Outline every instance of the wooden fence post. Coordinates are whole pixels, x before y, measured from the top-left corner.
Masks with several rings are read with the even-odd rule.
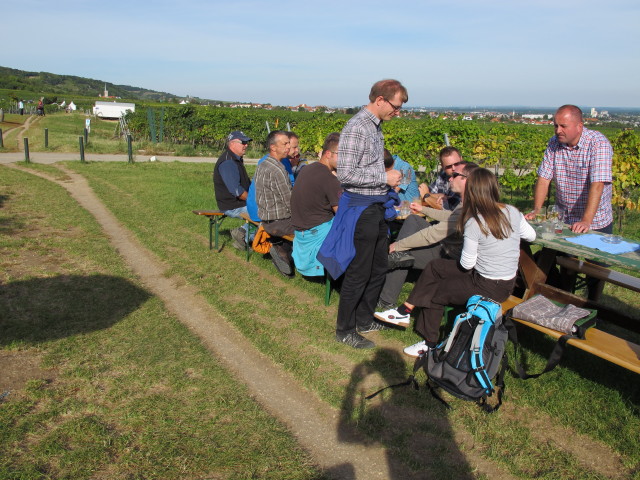
[[[23,139],[24,143],[24,147],[25,161],[26,163],[30,163],[30,159],[28,142],[28,138],[26,137]]]
[[[127,136],[128,160],[128,162],[131,163],[133,163],[132,144],[132,137],[129,133]]]
[[[79,140],[80,156],[80,161],[83,163],[85,163],[85,158],[84,145],[83,140],[84,140],[83,136],[79,136]]]

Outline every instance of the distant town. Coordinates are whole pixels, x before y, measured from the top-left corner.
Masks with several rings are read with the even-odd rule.
[[[524,107],[485,109],[465,109],[460,107],[448,108],[409,107],[401,111],[401,116],[406,117],[422,118],[427,117],[445,119],[456,119],[465,121],[480,120],[495,122],[506,122],[536,125],[553,125],[553,118],[554,110],[550,109],[546,112],[541,109],[535,113],[524,113],[535,109]],[[592,107],[588,109],[583,108],[586,123],[593,124],[615,123],[625,125],[633,128],[640,127],[640,109],[631,109],[601,110]],[[311,106],[304,104],[293,106],[274,106],[269,104],[253,103],[222,103],[209,105],[214,106],[221,106],[233,108],[254,108],[271,110],[276,109],[283,110],[332,113],[337,112],[351,114],[356,112],[361,107],[341,107]],[[189,103],[186,99],[179,103]]]

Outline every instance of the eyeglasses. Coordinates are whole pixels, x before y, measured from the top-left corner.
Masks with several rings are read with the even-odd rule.
[[[451,176],[453,177],[451,178],[456,178],[460,176],[466,178],[467,178],[467,175],[461,174],[463,173],[453,172]]]
[[[458,162],[448,165],[444,167],[445,170],[450,169],[457,166],[461,164],[463,162],[459,161],[461,162]]]
[[[234,142],[241,143],[243,145],[248,145],[249,141],[242,141],[238,139],[236,139],[231,142]]]
[[[395,105],[385,98],[383,97],[384,100],[392,107],[394,112],[396,112],[400,110],[402,106],[403,105],[397,106]]]

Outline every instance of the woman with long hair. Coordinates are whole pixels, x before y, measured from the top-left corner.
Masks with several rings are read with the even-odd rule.
[[[477,294],[488,297],[500,303],[506,300],[512,292],[518,267],[521,239],[531,241],[535,240],[535,232],[516,208],[499,202],[499,189],[496,177],[488,169],[478,168],[468,173],[461,215],[458,224],[458,230],[465,236],[460,261],[448,259],[436,259],[429,263],[420,276],[406,302],[397,309],[385,312],[385,318],[376,318],[393,324],[408,323],[413,307],[417,307],[415,330],[425,339],[404,349],[405,354],[415,356],[436,346],[444,307],[448,305],[464,305],[470,296]]]

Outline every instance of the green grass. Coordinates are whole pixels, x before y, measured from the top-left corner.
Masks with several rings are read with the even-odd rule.
[[[333,340],[337,294],[333,295],[331,308],[322,304],[323,286],[297,277],[290,281],[281,281],[270,262],[253,253],[247,266],[242,254],[231,249],[227,253],[213,254],[206,247],[206,221],[191,214],[191,209],[215,208],[210,178],[211,164],[69,164],[89,179],[93,188],[119,219],[170,266],[173,273],[180,274],[200,290],[207,300],[232,321],[259,349],[296,376],[302,384],[315,391],[329,404],[342,409],[355,381],[351,374],[361,367],[373,371],[387,383],[402,379],[410,369],[409,362],[388,353],[389,363],[371,361],[371,353],[346,349]],[[568,349],[562,365],[552,374],[527,382],[508,378],[507,409],[525,408],[548,420],[607,445],[620,455],[629,472],[640,472],[640,419],[638,413],[640,394],[637,375],[577,350]],[[479,449],[513,474],[527,478],[550,478],[549,465],[560,474],[554,478],[588,478],[597,474],[578,469],[561,448],[552,444],[541,447],[526,422],[522,423],[505,413],[486,418],[486,430],[474,429],[468,418],[475,411],[472,405],[455,401],[456,408],[449,418],[451,424],[470,430]],[[398,439],[414,431],[415,427],[392,424],[373,406],[365,403],[356,409],[347,408],[348,418],[376,439],[380,439],[394,449]],[[528,335],[523,339],[528,367],[533,371],[542,369],[552,345],[546,338]],[[424,396],[405,392],[389,398],[390,403],[418,411],[441,412]],[[381,332],[381,337],[397,349],[416,340],[418,335],[409,330]],[[520,455],[514,456],[495,448],[493,443],[509,441],[504,431],[513,431]],[[223,231],[237,225],[237,221],[225,220]],[[451,465],[444,465],[440,473],[453,472]],[[379,382],[371,385],[371,390],[378,388]]]
[[[86,153],[127,153],[127,147],[126,140],[117,136],[118,121],[104,120],[79,113],[57,113],[44,116],[24,134],[29,138],[30,150],[36,152],[44,151],[78,153],[79,149],[79,137],[84,137],[85,119],[91,119],[88,141],[84,144]],[[48,148],[44,147],[44,129],[48,129]]]
[[[212,164],[154,163],[88,163],[70,162],[66,165],[86,176],[96,193],[127,228],[169,265],[170,273],[181,275],[265,354],[295,376],[299,382],[337,409],[345,423],[356,425],[372,440],[383,442],[391,454],[411,468],[428,468],[436,478],[464,478],[471,471],[453,436],[456,430],[468,431],[475,451],[515,476],[523,478],[603,478],[602,474],[582,463],[557,442],[546,439],[543,425],[559,425],[568,430],[567,443],[578,433],[620,456],[623,476],[640,479],[640,414],[640,394],[638,376],[581,351],[569,348],[562,363],[554,372],[536,380],[522,381],[509,377],[503,410],[487,417],[471,404],[453,399],[454,410],[448,414],[423,391],[390,390],[381,394],[385,404],[363,401],[363,396],[387,384],[404,380],[412,364],[399,353],[401,347],[414,342],[418,337],[411,329],[381,332],[377,338],[385,346],[366,353],[346,348],[333,340],[338,295],[334,292],[330,307],[323,306],[323,284],[310,282],[298,277],[288,281],[279,276],[270,261],[254,253],[247,265],[243,254],[230,248],[230,238],[223,232],[224,249],[221,253],[209,252],[206,220],[191,213],[193,209],[215,208],[211,178]],[[531,371],[541,371],[553,344],[548,339],[530,332],[522,338],[526,364]],[[73,368],[82,379],[101,374],[102,357],[90,357]],[[227,218],[222,225],[225,232],[240,223]],[[120,393],[110,390],[117,400],[136,391],[124,389]],[[90,429],[98,439],[103,428],[98,423]],[[430,446],[415,452],[415,439]],[[100,340],[112,345],[108,328]],[[92,394],[91,406],[99,395]],[[124,333],[115,343],[125,340]]]
[[[251,399],[244,385],[239,385],[189,331],[166,311],[162,303],[138,284],[93,219],[58,186],[28,174],[0,167],[0,313],[0,354],[11,354],[26,358],[41,358],[42,373],[28,382],[24,392],[13,392],[0,405],[0,479],[181,478],[323,478],[285,428]],[[23,362],[17,362],[13,368],[20,369]]]

